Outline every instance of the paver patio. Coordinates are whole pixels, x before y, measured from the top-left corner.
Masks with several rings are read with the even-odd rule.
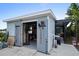
[[[7,48],[0,50],[0,56],[79,56],[79,51],[77,51],[75,47],[71,45],[65,44],[61,44],[63,45],[58,46],[58,48],[53,48],[50,52],[49,54],[46,54],[39,52],[35,49],[24,46],[23,47],[19,47]]]

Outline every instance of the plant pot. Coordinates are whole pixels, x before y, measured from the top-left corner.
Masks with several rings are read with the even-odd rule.
[[[8,39],[8,47],[11,48],[15,45],[14,44],[15,40],[13,36],[10,36]]]

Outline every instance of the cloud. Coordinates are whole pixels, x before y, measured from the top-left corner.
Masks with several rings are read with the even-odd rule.
[[[7,28],[7,24],[1,20],[0,21],[0,29],[4,29]]]

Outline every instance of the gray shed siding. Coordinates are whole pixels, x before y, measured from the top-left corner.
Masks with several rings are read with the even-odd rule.
[[[44,21],[46,26],[46,27],[43,28],[45,29],[39,28],[37,25],[38,30],[37,28],[37,47],[38,51],[44,52],[47,53],[48,51],[47,52],[48,48],[47,42],[48,38],[48,22],[47,17],[41,17],[43,18],[38,18],[37,24],[38,24],[42,21]]]
[[[15,22],[8,22],[7,25],[7,31],[9,32],[9,36],[15,36]]]
[[[8,22],[7,25],[7,31],[9,32],[9,36],[11,36],[15,38],[15,45],[18,46],[22,46],[22,41],[21,36],[22,38],[21,33],[21,21],[18,21],[14,22]],[[19,26],[19,32],[18,29],[15,28],[18,26]]]
[[[48,53],[52,48],[54,43],[55,35],[55,20],[49,17],[48,18]]]
[[[15,28],[15,45],[18,46],[22,46],[23,45],[22,41],[22,37],[21,33],[22,27],[21,21],[16,21]]]

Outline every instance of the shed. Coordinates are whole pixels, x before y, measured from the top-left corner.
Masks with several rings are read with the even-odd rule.
[[[12,38],[15,39],[15,44],[16,46],[31,45],[33,42],[34,46],[35,44],[36,46],[37,51],[40,51],[45,53],[49,53],[53,46],[55,37],[55,21],[56,19],[53,13],[50,9],[46,10],[33,13],[26,15],[16,17],[8,19],[5,20],[6,23],[7,21],[7,31],[9,32],[9,36],[10,36],[14,37]]]

